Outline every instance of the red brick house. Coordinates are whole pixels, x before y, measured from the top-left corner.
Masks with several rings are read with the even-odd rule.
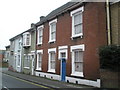
[[[5,50],[0,50],[0,63],[2,63],[5,56]]]
[[[66,82],[73,82],[73,83],[89,85],[93,86],[100,87],[100,82],[99,63],[98,48],[103,45],[107,45],[106,26],[106,20],[105,3],[90,2],[88,3],[69,2],[64,5],[56,9],[49,14],[45,17],[41,17],[41,21],[36,24],[37,26],[37,31],[36,54],[37,52],[36,67],[35,72],[36,76],[40,76],[58,80],[61,80],[61,63],[60,58],[65,58],[66,60]]]

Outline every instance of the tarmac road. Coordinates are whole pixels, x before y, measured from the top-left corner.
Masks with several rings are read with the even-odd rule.
[[[42,85],[36,84],[32,82],[27,81],[22,79],[16,78],[16,77],[5,74],[2,74],[2,87],[7,89],[8,90],[12,90],[16,88],[17,89],[18,89],[22,90],[20,89],[25,90],[23,89],[27,90],[25,89],[31,89],[36,90],[37,88],[40,89],[40,88],[43,89],[50,89],[50,88]]]

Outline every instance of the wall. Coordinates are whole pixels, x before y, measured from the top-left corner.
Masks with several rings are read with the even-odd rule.
[[[119,39],[120,35],[120,16],[119,18],[120,12],[120,3],[113,3],[115,4],[111,4],[110,10],[111,14],[110,12],[111,16],[111,30],[112,40],[112,44],[119,45],[120,45],[120,37]]]
[[[56,59],[56,74],[60,75],[60,62],[58,59],[58,46],[62,46],[67,45],[68,47],[68,57],[66,70],[67,76],[71,76],[71,61],[70,46],[82,44],[85,44],[84,61],[84,78],[96,80],[98,78],[100,78],[99,71],[99,63],[98,48],[103,45],[106,45],[107,40],[106,39],[106,23],[105,4],[103,3],[87,3],[84,8],[85,9],[83,13],[83,35],[84,33],[83,38],[79,38],[72,40],[71,38],[71,34],[72,28],[71,30],[72,24],[72,19],[70,15],[70,12],[67,12],[61,15],[57,18],[57,25],[56,42],[54,43],[48,43],[49,39],[49,22],[47,22],[44,24],[43,41],[43,45],[41,46],[37,46],[37,50],[43,49],[43,55],[44,53],[42,60],[42,72],[47,72],[48,68],[48,49],[51,48],[56,48],[57,52]]]
[[[22,61],[22,67],[23,71],[21,71],[27,74],[31,74],[31,59],[30,62],[30,69],[28,69],[24,68],[24,54],[31,54],[31,51],[35,51],[35,47],[36,41],[35,35],[36,35],[35,31],[31,31],[30,34],[31,32],[31,46],[26,48],[23,47],[23,52],[22,59],[23,63]]]

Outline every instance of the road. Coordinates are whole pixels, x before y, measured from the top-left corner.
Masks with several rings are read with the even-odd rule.
[[[33,89],[33,90],[37,89],[41,89],[39,88],[44,89],[50,89],[50,88],[45,86],[34,83],[28,81],[18,78],[16,78],[16,77],[5,74],[2,74],[2,86],[3,88],[7,88],[8,90],[12,90],[16,88],[22,89],[22,90],[26,89],[30,88],[28,89]]]

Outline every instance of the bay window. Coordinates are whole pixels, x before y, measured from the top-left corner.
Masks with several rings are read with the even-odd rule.
[[[28,32],[27,32],[23,34],[23,46],[25,47],[26,46],[30,46],[31,44],[31,34]]]

